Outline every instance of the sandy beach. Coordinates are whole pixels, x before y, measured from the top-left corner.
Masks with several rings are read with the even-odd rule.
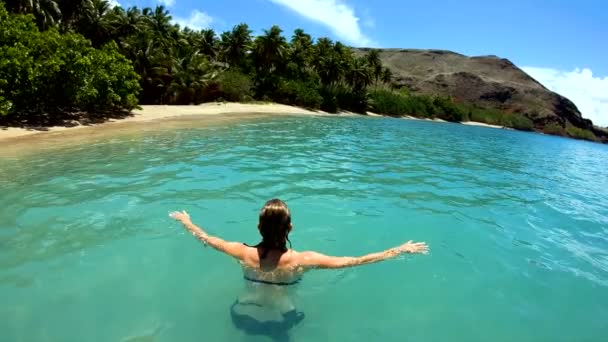
[[[505,129],[512,129],[503,126],[497,125],[488,124],[479,122],[469,121],[465,121],[467,122],[461,122],[461,124],[473,126],[484,127],[492,128]]]
[[[230,103],[207,103],[201,105],[189,106],[147,105],[133,111],[131,116],[124,119],[107,121],[101,124],[89,125],[80,125],[72,127],[50,127],[43,130],[10,127],[6,128],[0,128],[0,141],[14,138],[27,136],[62,132],[67,130],[72,131],[86,128],[87,129],[103,126],[128,124],[136,122],[140,123],[171,118],[186,117],[205,119],[222,114],[304,114],[325,115],[328,113],[312,111],[296,107],[278,104],[252,104]]]
[[[277,104],[208,103],[203,105],[182,106],[148,105],[132,112],[132,116],[123,119],[113,120],[98,124],[86,125],[79,125],[72,127],[49,127],[42,130],[9,127],[0,129],[0,155],[18,157],[31,152],[74,146],[93,143],[118,136],[143,136],[162,130],[176,128],[201,127],[277,116],[310,115],[320,116],[333,115],[352,115],[347,113],[343,114],[330,114],[323,112],[312,111],[301,108]]]
[[[3,144],[3,148],[10,147],[31,147],[43,145],[63,145],[100,136],[105,136],[122,132],[142,132],[149,129],[160,129],[164,127],[187,127],[194,124],[199,125],[204,125],[244,119],[277,115],[316,115],[320,116],[333,115],[360,115],[352,113],[330,114],[320,111],[313,111],[297,107],[271,103],[257,104],[227,103],[208,103],[194,106],[147,105],[133,111],[132,116],[122,119],[108,121],[100,124],[86,125],[77,125],[73,127],[49,127],[41,130],[9,127],[0,129],[0,140]],[[483,127],[500,128],[504,127],[475,122],[463,122],[463,124]],[[405,115],[404,119],[421,120],[429,120]],[[380,117],[384,115],[370,112],[366,116],[375,117]],[[431,121],[443,121],[438,118]]]

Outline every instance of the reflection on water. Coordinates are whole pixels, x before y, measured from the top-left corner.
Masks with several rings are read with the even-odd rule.
[[[255,284],[248,282],[243,293],[230,307],[230,316],[235,327],[248,335],[269,337],[274,341],[289,341],[289,331],[297,325],[305,318],[305,314],[297,310],[293,299],[290,295],[290,288],[295,285],[282,286],[262,284]]]

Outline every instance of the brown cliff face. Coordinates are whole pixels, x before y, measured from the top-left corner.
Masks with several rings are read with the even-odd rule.
[[[392,70],[395,85],[406,87],[412,94],[427,95],[448,95],[459,101],[475,105],[481,108],[494,109],[509,113],[521,113],[532,120],[536,129],[540,131],[548,124],[555,123],[563,127],[569,124],[595,133],[597,137],[604,141],[608,141],[608,132],[593,126],[591,121],[583,118],[575,105],[568,99],[549,90],[508,60],[494,56],[486,56],[470,57],[449,51],[439,50],[393,49],[379,49],[380,57],[384,65]],[[370,49],[353,49],[356,55],[366,54]]]

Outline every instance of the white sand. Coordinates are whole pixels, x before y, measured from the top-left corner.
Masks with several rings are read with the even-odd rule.
[[[492,128],[507,129],[511,129],[506,127],[498,125],[495,125],[483,123],[471,121],[467,121],[465,122],[461,122],[461,124],[473,126],[484,127]]]
[[[416,117],[409,115],[405,115],[401,117],[402,119],[415,120],[425,121],[444,122],[448,122],[448,121],[438,118],[434,118],[432,119],[428,118],[424,118]]]

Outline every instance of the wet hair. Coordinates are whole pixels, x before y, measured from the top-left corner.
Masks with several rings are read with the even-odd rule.
[[[265,258],[269,250],[278,250],[285,252],[288,250],[287,243],[291,246],[288,235],[290,230],[291,218],[290,212],[286,204],[279,199],[271,199],[265,203],[260,212],[259,217],[259,229],[262,236],[262,241],[257,246],[262,248],[262,258]]]

